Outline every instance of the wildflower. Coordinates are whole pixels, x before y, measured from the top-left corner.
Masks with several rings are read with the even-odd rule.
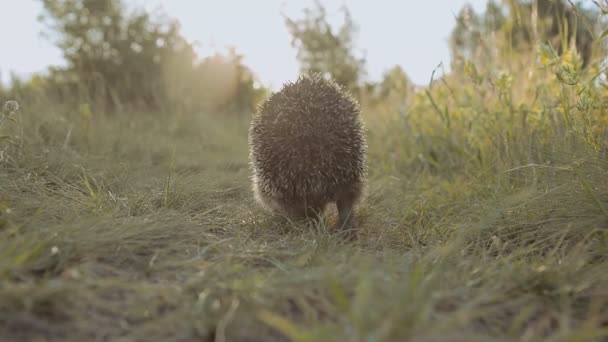
[[[19,110],[19,106],[18,102],[13,100],[8,100],[10,101],[6,101],[3,107],[3,112],[7,114],[11,114],[14,113]]]

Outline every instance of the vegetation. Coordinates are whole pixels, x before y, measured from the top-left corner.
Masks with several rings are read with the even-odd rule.
[[[292,37],[292,44],[298,51],[297,55],[301,73],[320,73],[326,75],[348,89],[354,94],[358,96],[358,88],[361,84],[364,72],[365,59],[354,55],[354,42],[358,27],[354,22],[347,7],[342,7],[341,11],[344,17],[344,24],[336,32],[329,24],[326,11],[319,1],[315,1],[315,7],[304,11],[304,18],[297,20],[286,17],[285,20],[287,28]]]
[[[256,85],[253,75],[241,62],[241,57],[234,50],[225,55],[217,55],[201,60],[196,54],[192,46],[180,35],[178,23],[161,15],[154,15],[143,11],[127,12],[123,3],[119,0],[41,0],[44,6],[44,12],[41,18],[58,37],[56,44],[63,52],[68,67],[51,69],[51,75],[38,85],[51,94],[59,102],[86,102],[107,111],[151,110],[164,110],[177,106],[189,111],[202,110],[219,112],[232,111],[252,111],[265,92]]]
[[[506,30],[532,19],[498,6],[502,17],[496,32],[505,34],[481,33],[473,53],[456,58],[449,73],[435,76],[428,86],[415,91],[402,71],[392,70],[392,81],[359,89],[368,131],[370,173],[368,194],[358,213],[361,225],[358,241],[342,241],[331,229],[335,211],[325,225],[309,228],[265,213],[253,202],[247,158],[248,117],[174,105],[171,101],[156,108],[110,109],[84,99],[101,100],[86,91],[78,104],[59,100],[31,82],[52,82],[44,77],[4,91],[2,99],[17,98],[2,109],[0,129],[0,340],[261,341],[605,341],[608,337],[608,159],[608,88],[604,46],[605,22],[591,20],[593,48],[586,67],[575,43],[560,51],[543,38],[514,50]],[[510,1],[511,5],[525,10],[527,5]]]

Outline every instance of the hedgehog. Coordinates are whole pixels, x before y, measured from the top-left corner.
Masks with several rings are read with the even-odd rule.
[[[328,80],[319,74],[302,75],[294,82],[286,82],[280,91],[274,93],[261,104],[253,116],[249,130],[249,158],[252,171],[252,186],[255,200],[269,211],[300,219],[320,220],[329,204],[335,204],[338,212],[338,227],[352,236],[355,229],[354,208],[360,200],[364,189],[366,174],[366,141],[364,125],[360,115],[359,104],[349,92],[332,80]]]

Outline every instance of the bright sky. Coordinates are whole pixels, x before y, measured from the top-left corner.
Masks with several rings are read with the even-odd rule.
[[[198,51],[203,57],[227,46],[235,46],[238,52],[245,56],[244,63],[253,69],[263,83],[276,89],[285,81],[295,78],[298,72],[296,52],[292,46],[281,12],[293,18],[302,17],[302,8],[314,5],[312,0],[291,1],[279,0],[197,0],[125,0],[132,6],[144,5],[151,10],[160,6],[167,14],[180,20],[183,34],[188,40],[198,42]],[[465,3],[471,3],[478,12],[485,8],[486,0],[350,0],[323,0],[331,22],[340,23],[342,16],[338,9],[343,4],[347,5],[360,30],[356,44],[366,57],[369,80],[379,80],[385,71],[397,64],[402,66],[415,83],[427,84],[434,68],[442,61],[447,67],[450,58],[447,40],[455,22],[454,16]],[[0,71],[3,81],[7,81],[11,71],[22,77],[43,70],[50,65],[60,65],[62,61],[61,52],[39,34],[44,27],[35,20],[41,12],[40,0],[0,0],[0,8],[7,9],[0,20],[0,41],[2,45],[0,52]]]

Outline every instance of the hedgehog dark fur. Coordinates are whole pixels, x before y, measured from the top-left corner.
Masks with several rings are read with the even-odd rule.
[[[258,109],[252,120],[249,132],[250,161],[253,173],[253,188],[256,200],[270,210],[294,217],[320,217],[329,203],[336,203],[339,215],[339,225],[347,230],[353,228],[353,208],[362,195],[366,172],[366,144],[365,133],[357,101],[333,81],[328,81],[318,75],[301,76],[295,83],[286,83],[280,91],[271,95]]]

